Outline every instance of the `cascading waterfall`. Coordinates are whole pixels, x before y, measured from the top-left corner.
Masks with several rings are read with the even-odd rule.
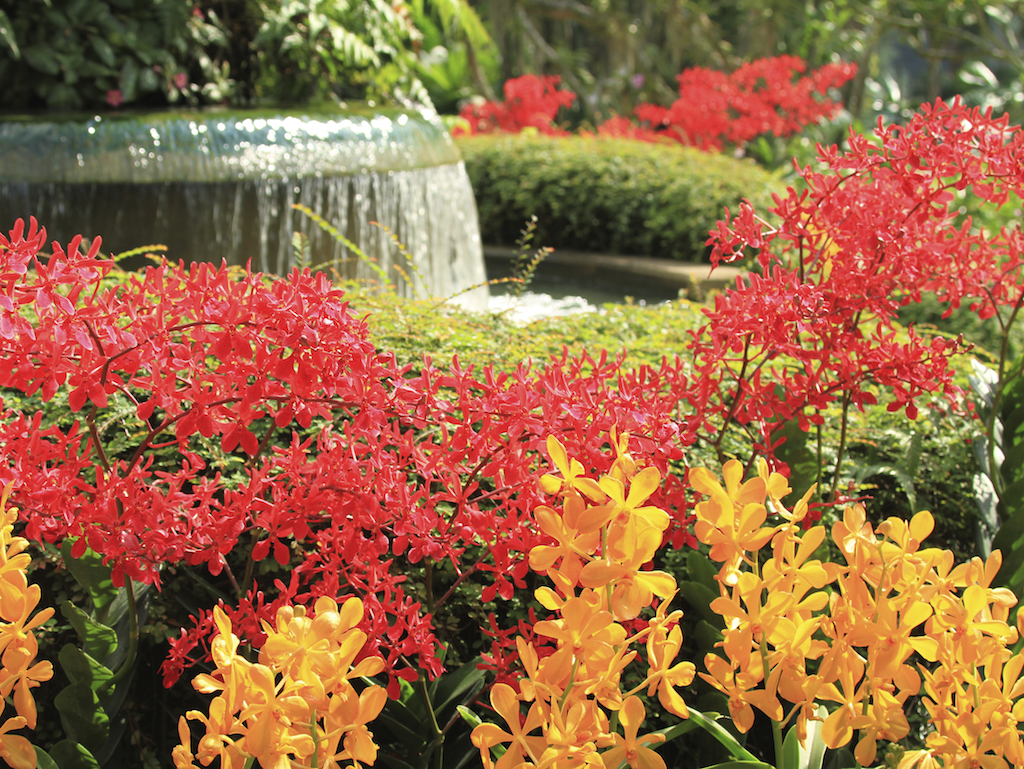
[[[333,271],[339,277],[379,282],[379,273],[292,206],[299,203],[325,219],[383,270],[402,296],[449,296],[486,281],[475,204],[468,177],[453,143],[435,116],[377,110],[368,113],[338,110],[286,116],[278,113],[201,112],[59,121],[18,118],[0,122],[0,226],[35,214],[54,240],[65,242],[78,233],[104,237],[104,250],[117,253],[149,244],[166,244],[171,259],[249,263],[258,271],[282,275],[295,264],[294,232],[307,236],[311,266]],[[478,306],[486,302],[486,287],[462,296],[467,303]]]

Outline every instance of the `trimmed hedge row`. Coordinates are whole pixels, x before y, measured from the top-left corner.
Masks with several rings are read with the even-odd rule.
[[[503,135],[466,137],[457,140],[476,194],[483,241],[491,244],[514,245],[529,217],[536,214],[539,224],[533,245],[595,252],[664,257],[691,262],[707,261],[705,240],[727,205],[734,212],[742,198],[748,198],[760,211],[770,204],[770,192],[783,186],[782,182],[752,162],[674,145],[598,138]]]

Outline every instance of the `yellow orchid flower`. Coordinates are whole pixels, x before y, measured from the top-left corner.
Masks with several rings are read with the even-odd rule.
[[[664,741],[665,736],[661,734],[649,734],[640,736],[638,732],[645,719],[646,711],[642,701],[636,697],[630,697],[624,703],[619,716],[625,735],[613,734],[614,746],[601,755],[606,769],[615,769],[625,762],[633,769],[667,769],[664,759],[648,746]]]

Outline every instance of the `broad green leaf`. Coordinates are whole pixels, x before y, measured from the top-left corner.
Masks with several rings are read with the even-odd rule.
[[[382,724],[400,744],[415,749],[424,743],[429,736],[430,731],[428,722],[424,720],[414,720],[410,718],[406,709],[399,710],[390,706],[397,703],[389,702],[375,720],[374,724]],[[414,731],[412,727],[419,727],[424,733]]]
[[[469,708],[463,705],[457,705],[456,710],[465,721],[473,728],[482,724],[483,722],[481,718]]]
[[[114,630],[97,622],[91,617],[69,601],[65,601],[61,608],[61,612],[74,628],[82,639],[84,652],[94,659],[106,661],[117,647],[117,637]]]
[[[783,752],[787,769],[820,769],[827,749],[821,736],[822,725],[829,712],[822,706],[818,706],[816,714],[820,720],[808,722],[806,743],[802,745],[797,736],[796,728],[790,728],[785,737],[783,747]]]
[[[13,56],[16,60],[21,58],[21,53],[16,41],[11,23],[4,12],[0,9],[0,41],[3,41],[9,48]]]
[[[123,99],[127,102],[133,101],[136,96],[138,78],[139,70],[138,66],[133,58],[127,58],[122,66],[118,81]]]
[[[43,46],[32,46],[23,50],[22,55],[24,59],[32,68],[49,75],[57,75],[60,71],[60,67],[58,62],[49,49]]]
[[[99,769],[99,764],[89,751],[82,745],[70,740],[65,739],[57,743],[54,747],[50,749],[49,754],[53,761],[61,769]]]
[[[33,747],[36,754],[36,761],[37,759],[36,769],[60,769],[58,765],[50,755],[39,747],[34,745]]]
[[[1000,416],[1005,420],[1015,411],[1024,407],[1024,358],[1019,358],[1007,366],[1001,384],[1003,390],[1000,411]]]
[[[993,550],[1000,549],[1004,558],[996,579],[995,584],[1008,587],[1019,595],[1024,587],[1024,505],[1011,513],[1003,522],[998,531],[992,539],[991,546]],[[1004,493],[1004,500],[1013,499],[1008,493]]]
[[[71,739],[85,747],[92,754],[99,752],[106,742],[109,735],[109,718],[103,709],[95,692],[86,685],[70,685],[56,695],[54,703],[61,715],[61,721],[65,734]]]
[[[706,555],[697,550],[692,550],[687,556],[686,562],[687,574],[689,581],[699,583],[714,591],[718,590],[718,582],[715,578],[718,573],[718,569]]]
[[[679,594],[683,597],[697,615],[713,625],[723,626],[724,620],[710,608],[710,603],[719,597],[719,593],[701,583],[689,581],[683,581],[678,583]]]
[[[697,625],[689,635],[689,640],[695,645],[697,649],[707,652],[712,651],[717,643],[723,640],[722,631],[724,623],[720,615],[716,615],[719,620],[718,626],[713,625],[704,620],[698,621]]]
[[[116,55],[113,48],[107,40],[98,35],[92,35],[89,41],[93,49],[102,61],[108,67],[114,67],[116,63]]]
[[[484,672],[476,667],[482,660],[478,657],[462,665],[458,670],[442,674],[433,682],[432,703],[435,714],[439,721],[448,721],[452,714],[448,712],[452,707],[456,707],[474,699],[484,686],[486,677]]]
[[[73,644],[66,644],[61,650],[58,657],[60,663],[71,684],[86,686],[98,694],[105,686],[112,676],[112,671],[95,660]]]
[[[90,595],[95,609],[99,610],[111,603],[117,596],[118,592],[111,580],[111,567],[103,564],[101,556],[88,548],[79,558],[72,557],[72,550],[75,543],[75,538],[66,538],[61,545],[61,553],[64,566],[75,579]]]
[[[975,373],[967,378],[971,387],[980,402],[979,406],[983,404],[988,410],[992,407],[998,383],[998,377],[997,372],[972,358],[970,362]]]
[[[794,501],[800,499],[817,480],[819,473],[819,462],[816,454],[808,445],[809,435],[801,429],[797,420],[791,420],[772,432],[772,441],[778,440],[782,436],[786,440],[776,449],[775,456],[786,464],[790,471],[789,483],[793,490],[789,498]]]
[[[140,70],[138,80],[138,88],[141,92],[146,93],[152,92],[158,89],[160,84],[160,80],[156,73],[150,65]]]

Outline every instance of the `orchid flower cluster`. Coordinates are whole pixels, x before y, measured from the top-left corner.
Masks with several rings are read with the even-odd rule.
[[[1020,633],[1008,624],[1009,610],[1018,602],[1010,590],[990,587],[1001,562],[1000,552],[956,566],[951,551],[921,547],[935,523],[929,511],[918,512],[909,522],[891,516],[874,528],[860,505],[849,507],[832,527],[832,539],[847,564],[823,562],[815,557],[827,537],[824,526],[802,529],[813,488],[789,511],[780,500],[790,491],[786,479],[760,462],[758,475],[743,483],[743,464],[731,459],[723,468],[725,487],[704,467],[689,472],[690,486],[709,498],[697,504],[695,533],[721,567],[717,578],[722,592],[710,607],[725,619],[721,656],[708,654],[701,677],[728,697],[730,715],[741,733],[751,729],[755,707],[772,720],[779,746],[782,728],[791,722],[803,742],[820,703],[833,703],[820,731],[826,747],[839,749],[857,739],[853,754],[860,766],[874,765],[880,741],[896,742],[911,730],[905,712],[909,697],[922,696],[934,729],[927,738],[925,750],[906,752],[899,766],[984,766],[991,769],[1024,763],[1024,748],[1016,725],[1024,713],[1023,655],[1010,652]],[[777,526],[765,526],[770,511],[782,519]]]
[[[203,694],[215,694],[207,714],[192,710],[178,720],[181,743],[172,753],[176,769],[194,769],[196,759],[205,767],[219,757],[221,769],[249,767],[254,759],[265,769],[303,766],[324,768],[374,763],[378,750],[366,725],[378,716],[387,699],[385,688],[371,684],[358,692],[351,682],[359,677],[376,675],[384,669],[384,660],[378,656],[363,656],[367,635],[356,626],[364,619],[361,599],[349,597],[340,608],[332,598],[320,597],[315,603],[313,616],[306,615],[305,607],[282,606],[277,610],[276,627],[262,623],[267,638],[254,664],[238,653],[240,638],[232,632],[231,621],[219,606],[213,610],[218,632],[211,644],[216,670],[196,676],[192,685]],[[199,721],[207,729],[193,755],[189,720]]]
[[[999,553],[955,566],[952,552],[921,546],[934,527],[931,513],[919,512],[909,522],[891,517],[873,528],[860,505],[847,508],[832,528],[832,538],[846,565],[816,559],[826,539],[825,526],[804,529],[813,487],[790,510],[780,501],[791,491],[786,478],[759,461],[757,475],[743,482],[744,465],[732,459],[723,467],[724,485],[705,467],[690,470],[689,485],[708,499],[697,503],[695,533],[721,567],[717,577],[721,594],[710,607],[726,621],[719,653],[707,653],[701,678],[725,695],[735,728],[746,734],[759,711],[772,721],[778,767],[783,760],[783,730],[792,727],[803,744],[814,721],[826,747],[836,749],[855,741],[854,756],[863,767],[875,764],[880,742],[897,742],[908,735],[907,700],[921,696],[932,728],[923,749],[902,753],[899,768],[982,766],[993,769],[1024,764],[1024,746],[1017,726],[1024,714],[1024,655],[1009,650],[1020,634],[1007,620],[1017,600],[1011,591],[990,586],[1001,561]],[[684,719],[691,714],[677,689],[692,684],[696,670],[690,661],[675,662],[682,643],[681,612],[667,610],[677,588],[671,575],[643,569],[661,546],[668,515],[645,502],[661,481],[657,469],[640,468],[613,434],[616,459],[609,474],[594,481],[553,436],[547,447],[561,474],[543,476],[543,490],[562,497],[562,508],[539,507],[537,523],[553,543],[533,547],[530,568],[551,578],[556,588],[541,587],[535,598],[556,617],[535,623],[533,634],[555,640],[556,648],[548,657],[521,636],[515,640],[525,673],[517,688],[502,682],[492,689],[491,705],[510,727],[482,724],[472,734],[487,767],[590,767],[662,769],[666,762],[650,747],[666,739],[663,732],[641,734],[646,709],[638,694],[645,689],[668,711]],[[634,645],[646,644],[646,677],[628,692],[620,689],[623,670],[640,656]],[[508,745],[496,765],[491,761],[490,748]],[[647,607],[656,607],[649,620],[637,619]],[[781,523],[765,525],[772,513]]]
[[[721,151],[726,144],[741,147],[761,135],[790,136],[819,121],[833,118],[843,106],[828,97],[830,90],[840,87],[856,75],[856,64],[832,63],[809,72],[803,59],[793,56],[776,56],[745,63],[731,74],[694,66],[677,76],[679,98],[668,107],[643,102],[633,111],[638,123],[625,116],[614,116],[597,126],[599,136],[626,138],[651,142],[673,142],[711,152]],[[570,108],[577,97],[573,92],[559,88],[559,77],[526,75],[509,80],[504,84],[505,101],[466,105],[460,114],[463,123],[453,132],[473,135],[499,132],[518,133],[527,128],[548,135],[565,136],[569,133],[554,123],[559,108]]]
[[[554,436],[547,439],[548,451],[562,475],[543,475],[541,488],[562,498],[561,512],[543,505],[535,512],[540,529],[555,543],[533,547],[529,556],[530,569],[551,579],[556,588],[541,587],[535,598],[556,617],[536,623],[534,632],[557,643],[555,652],[542,658],[535,645],[517,637],[517,649],[526,674],[516,689],[504,682],[493,686],[490,699],[495,711],[508,723],[509,732],[492,723],[474,728],[472,737],[486,768],[603,766],[613,769],[624,761],[637,768],[664,769],[665,763],[650,746],[666,739],[662,734],[639,734],[647,710],[638,695],[644,689],[680,718],[688,717],[687,707],[676,688],[691,684],[696,670],[690,661],[675,662],[683,641],[678,622],[683,613],[665,611],[677,589],[675,579],[667,573],[642,569],[660,547],[671,520],[665,511],[645,503],[662,481],[657,468],[639,468],[626,449],[629,436],[611,434],[617,456],[608,474],[596,481],[585,476],[582,463],[568,457],[565,448]],[[621,691],[622,672],[641,655],[632,647],[645,646],[647,672],[642,682],[628,691]],[[655,616],[646,623],[635,622],[644,609],[656,605]],[[494,765],[490,748],[507,743],[509,747]],[[519,718],[522,703],[529,703],[525,723]],[[626,628],[639,623],[647,626],[632,632]]]
[[[33,631],[53,616],[54,609],[49,607],[36,612],[41,593],[39,585],[28,585],[26,574],[31,558],[25,551],[29,543],[24,537],[13,536],[13,528],[18,516],[17,509],[7,509],[7,499],[11,489],[10,483],[4,490],[0,499],[0,698],[0,707],[6,710],[11,693],[16,715],[6,717],[0,728],[0,757],[13,769],[35,769],[36,753],[28,739],[13,732],[24,727],[34,730],[37,720],[37,710],[31,689],[52,678],[53,668],[49,661],[36,662],[38,644]]]

